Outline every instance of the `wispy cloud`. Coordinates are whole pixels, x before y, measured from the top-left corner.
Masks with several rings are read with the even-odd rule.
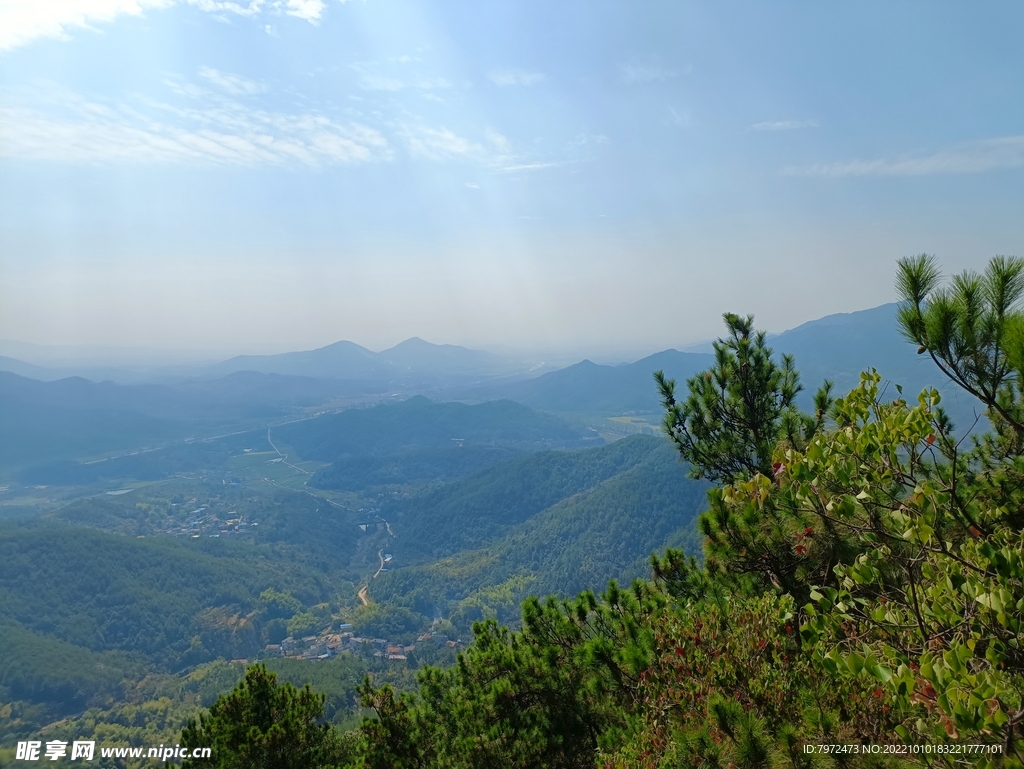
[[[264,0],[251,0],[247,4],[235,2],[231,0],[186,0],[189,5],[196,7],[205,12],[214,13],[229,13],[241,16],[255,16],[261,13],[262,9],[265,4]]]
[[[222,72],[209,67],[202,67],[199,71],[199,75],[215,86],[230,94],[237,95],[251,95],[266,91],[266,86],[238,75]]]
[[[488,77],[495,85],[503,87],[508,86],[529,86],[544,80],[546,76],[542,73],[519,70],[499,70],[488,73]]]
[[[181,4],[179,0],[5,0],[0,5],[0,51],[12,49],[42,38],[68,39],[72,31],[112,22],[120,16],[141,16],[148,10],[162,9]],[[184,0],[185,4],[206,12],[223,16],[255,17],[265,13],[290,15],[317,24],[326,9],[325,0],[251,0],[239,2],[232,0]]]
[[[516,150],[508,138],[492,129],[485,130],[482,138],[476,140],[460,135],[445,127],[436,127],[420,124],[403,126],[400,132],[400,139],[412,157],[437,161],[461,160],[479,165],[494,172],[503,173],[541,170],[564,165],[569,161],[563,159],[555,160],[541,159]],[[606,137],[582,135],[577,141],[599,143]],[[476,183],[468,181],[467,187],[477,189]],[[577,143],[570,142],[570,151]]]
[[[418,126],[414,128],[405,128],[402,133],[409,152],[414,156],[437,160],[456,158],[483,160],[487,158],[488,154],[483,144],[465,138],[444,127]]]
[[[838,177],[861,176],[921,176],[943,174],[971,174],[1024,167],[1024,135],[978,141],[962,144],[927,155],[907,156],[891,159],[857,160],[827,164],[788,167],[783,170],[784,174],[794,176]]]
[[[23,159],[89,163],[112,162],[151,163],[186,162],[228,165],[299,165],[313,167],[391,157],[389,142],[376,130],[356,123],[340,123],[316,112],[294,114],[257,109],[226,99],[203,104],[201,109],[179,107],[163,103],[107,105],[83,99],[72,94],[62,94],[59,110],[49,105],[20,104],[4,92],[0,109],[0,156]]]
[[[668,123],[680,128],[686,128],[690,126],[691,122],[689,114],[685,112],[680,112],[669,105],[668,110],[669,114]]]
[[[601,134],[593,134],[581,133],[568,142],[569,148],[577,150],[583,148],[590,148],[595,146],[608,144],[611,140],[608,136]]]
[[[385,91],[396,92],[406,89],[416,89],[427,91],[451,88],[453,83],[443,78],[430,78],[417,75],[410,76],[405,74],[396,75],[393,71],[383,72],[381,64],[376,61],[360,61],[352,63],[348,66],[358,74],[358,86],[364,90],[371,91]],[[406,56],[395,61],[405,64],[414,60]]]
[[[638,84],[667,81],[681,76],[688,73],[688,68],[684,71],[648,64],[619,64],[619,78],[621,82],[629,84]]]
[[[474,182],[466,182],[465,185],[467,188],[476,190],[480,189],[480,185]]]
[[[818,128],[818,122],[814,120],[805,120],[801,121],[788,120],[784,121],[764,121],[752,125],[750,130],[759,131],[781,131],[814,128]]]
[[[566,161],[533,161],[535,162],[518,163],[514,163],[503,166],[499,169],[503,172],[509,173],[527,171],[535,171],[548,169],[566,165]]]

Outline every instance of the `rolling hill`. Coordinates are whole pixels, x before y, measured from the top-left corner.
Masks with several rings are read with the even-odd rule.
[[[398,564],[407,560],[419,563],[387,572],[371,582],[370,594],[375,600],[427,610],[431,604],[464,628],[482,616],[497,616],[504,621],[516,621],[519,603],[525,595],[570,594],[589,588],[602,589],[610,578],[628,580],[646,573],[648,556],[670,544],[695,552],[699,549],[694,519],[704,507],[707,484],[690,479],[667,440],[637,435],[606,447],[579,452],[546,452],[506,463],[412,500],[395,503],[383,509],[396,533],[393,551]]]
[[[475,405],[452,402],[436,403],[422,396],[416,396],[403,402],[349,410],[275,428],[275,436],[295,449],[305,459],[332,461],[340,457],[383,455],[424,448],[450,448],[460,445],[526,450],[565,446],[594,445],[602,440],[595,434],[569,425],[558,418],[510,401],[492,401]]]

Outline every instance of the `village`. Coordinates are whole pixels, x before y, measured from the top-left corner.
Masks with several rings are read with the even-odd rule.
[[[313,661],[327,659],[345,651],[362,656],[370,656],[400,662],[407,661],[410,653],[414,652],[418,645],[423,646],[429,644],[436,648],[461,649],[464,645],[461,640],[450,640],[446,635],[427,632],[417,637],[416,643],[403,646],[381,638],[369,639],[355,636],[352,624],[342,623],[337,628],[337,632],[327,632],[298,639],[291,637],[286,638],[279,644],[268,644],[264,649],[263,658],[280,657]]]
[[[188,536],[192,538],[199,538],[204,534],[209,537],[217,538],[223,535],[229,536],[244,533],[251,527],[259,526],[258,522],[248,522],[244,520],[243,516],[233,511],[226,512],[224,520],[213,514],[201,516],[208,508],[200,507],[188,513],[190,519],[184,524],[179,527],[170,527],[163,533],[175,536]]]

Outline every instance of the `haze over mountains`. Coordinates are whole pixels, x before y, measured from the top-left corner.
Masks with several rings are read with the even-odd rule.
[[[654,417],[660,413],[659,398],[652,381],[652,371],[661,370],[681,383],[713,363],[709,352],[668,349],[628,364],[602,365],[587,360],[543,374],[535,365],[488,352],[451,345],[435,345],[415,337],[378,354],[346,340],[314,350],[262,356],[239,356],[192,370],[192,375],[169,382],[130,384],[57,377],[59,371],[0,357],[0,443],[0,465],[28,466],[41,461],[85,457],[96,458],[108,452],[153,446],[307,418],[321,411],[399,400],[422,394],[434,400],[458,400],[473,403],[495,400],[510,400],[540,411],[598,417],[638,414]],[[808,398],[826,377],[835,381],[837,394],[854,387],[861,371],[873,365],[886,378],[915,393],[928,384],[943,384],[933,365],[901,337],[895,324],[895,303],[854,313],[830,315],[774,336],[770,341],[776,352],[794,354]],[[973,419],[973,405],[946,385],[943,392],[954,396],[945,403],[959,421]]]
[[[539,361],[446,344],[433,344],[415,336],[378,353],[345,339],[317,349],[269,355],[238,355],[213,364],[169,365],[164,368],[133,369],[64,362],[58,364],[0,354],[0,370],[39,380],[50,381],[75,375],[94,381],[134,381],[146,374],[151,382],[166,382],[188,378],[216,378],[243,371],[290,376],[372,382],[441,379],[511,375],[527,378],[545,370]],[[844,380],[872,363],[879,369],[894,368],[901,373],[911,370],[912,350],[898,333],[895,323],[895,303],[866,310],[826,316],[770,337],[776,352],[796,353],[801,371],[834,370],[840,364]],[[662,366],[686,371],[706,364],[712,343],[688,346],[683,352],[669,349],[627,365],[643,369]],[[614,377],[599,369],[624,368],[581,361],[579,366],[592,368],[588,376],[628,381],[632,375],[623,372]],[[569,379],[581,375],[570,366],[558,376]],[[5,343],[5,350],[15,343]],[[34,347],[21,345],[27,351]]]

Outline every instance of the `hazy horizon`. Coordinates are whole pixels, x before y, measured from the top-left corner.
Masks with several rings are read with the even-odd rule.
[[[780,331],[814,318],[890,303],[895,260],[911,253],[934,252],[948,272],[981,267],[995,254],[1024,254],[1024,102],[1024,52],[1015,44],[1024,8],[1008,1],[982,7],[927,3],[834,6],[667,3],[499,3],[480,6],[381,0],[244,3],[98,0],[79,6],[42,0],[0,7],[0,337],[38,344],[262,353],[317,348],[345,338],[379,351],[411,336],[474,348],[578,351],[607,356],[686,345],[718,336],[723,311],[754,313],[761,327]]]
[[[304,347],[300,345],[264,346],[254,345],[242,348],[216,347],[202,348],[84,345],[53,345],[30,343],[19,340],[0,338],[0,355],[45,368],[96,366],[101,367],[121,367],[158,368],[215,363],[237,356],[270,355],[313,350],[341,342],[351,342],[376,353],[383,352],[411,339],[420,339],[434,345],[451,345],[448,341],[412,336],[380,348],[372,348],[351,339],[338,339],[317,347]],[[574,363],[587,358],[598,364],[631,363],[664,350],[701,351],[719,336],[684,341],[662,347],[643,346],[611,348],[596,345],[579,347],[517,347],[498,343],[473,346],[468,348],[524,361],[533,361],[550,365]],[[787,329],[768,329],[769,336],[773,337],[820,318],[806,319]],[[849,312],[860,312],[877,308],[871,307]]]

